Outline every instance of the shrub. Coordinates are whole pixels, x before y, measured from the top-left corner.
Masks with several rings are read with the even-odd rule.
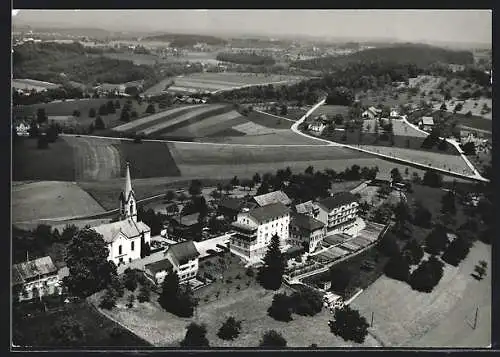
[[[335,320],[329,322],[331,332],[341,337],[346,341],[351,340],[358,343],[363,343],[368,332],[369,325],[364,317],[356,310],[351,309],[348,305],[341,309],[335,309]]]
[[[129,308],[132,308],[134,305],[135,299],[136,299],[134,294],[130,294],[128,300],[127,305],[125,305]]]
[[[250,267],[249,266],[246,270],[246,275],[249,277],[253,277],[254,275],[254,270]]]
[[[280,333],[279,333],[274,330],[268,330],[263,336],[260,342],[260,346],[263,347],[286,347],[287,343],[287,342]]]
[[[234,317],[231,316],[226,320],[220,328],[217,334],[218,337],[224,340],[233,340],[238,337],[239,334],[241,329],[241,321],[237,321]]]
[[[141,286],[138,296],[138,301],[142,303],[142,302],[146,302],[150,301],[150,288],[146,285],[142,285],[144,286]]]
[[[387,263],[384,268],[384,273],[389,277],[396,280],[404,281],[408,281],[409,277],[409,264],[407,258],[402,254],[397,254],[390,259]]]
[[[411,274],[410,280],[410,284],[413,289],[423,292],[430,293],[433,289],[439,282],[442,277],[443,273],[443,268],[444,264],[432,255],[429,259],[421,263],[417,269]]]
[[[268,310],[268,315],[275,319],[275,320],[280,321],[288,322],[292,320],[291,314],[292,314],[291,298],[284,293],[278,293],[274,295],[272,304]]]
[[[117,293],[111,289],[108,288],[105,293],[101,298],[99,306],[102,308],[109,310],[110,310],[117,305],[116,304]]]
[[[313,316],[321,311],[323,306],[322,297],[320,293],[312,289],[304,289],[299,291],[292,294],[290,298],[293,310],[296,314],[304,316]]]

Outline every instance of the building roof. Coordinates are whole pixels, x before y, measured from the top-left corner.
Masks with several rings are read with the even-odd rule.
[[[434,122],[432,117],[425,116],[421,118],[422,124],[425,125],[434,125]]]
[[[326,208],[326,209],[331,210],[338,207],[352,202],[356,202],[358,201],[357,197],[353,194],[349,192],[338,192],[332,196],[319,201],[319,204]]]
[[[134,238],[140,236],[144,232],[150,232],[150,227],[143,222],[136,222],[131,219],[128,219],[115,222],[103,224],[98,226],[92,227],[93,230],[102,235],[105,242],[111,243],[117,239],[121,233],[128,239]]]
[[[292,218],[291,223],[296,226],[300,228],[304,229],[308,231],[313,231],[324,228],[324,223],[321,222],[316,219],[304,214],[295,214]]]
[[[221,207],[237,211],[241,209],[245,202],[243,199],[231,197],[224,197],[219,204],[219,207]]]
[[[150,272],[154,275],[159,272],[166,271],[170,271],[174,268],[170,261],[166,258],[152,263],[147,264],[144,266],[145,270]]]
[[[280,217],[289,213],[289,209],[281,202],[278,202],[259,207],[249,211],[248,214],[255,219],[260,223]]]
[[[187,226],[192,226],[198,223],[199,214],[201,213],[197,212],[192,214],[183,216],[176,216],[172,217],[172,221],[173,220],[180,225]]]
[[[182,264],[187,261],[198,257],[200,254],[196,248],[196,247],[192,241],[187,241],[175,244],[168,247],[167,251],[165,253],[171,252],[174,257]]]
[[[381,111],[381,109],[376,108],[373,106],[370,107],[366,110],[373,112],[371,113],[379,114]]]
[[[14,283],[22,283],[26,280],[33,278],[39,275],[52,274],[57,274],[58,270],[54,264],[50,256],[46,256],[35,260],[19,263],[14,265],[12,271],[12,277]]]
[[[312,200],[305,202],[296,205],[295,208],[298,214],[299,213],[305,213],[312,212],[315,208],[315,207]]]
[[[291,202],[290,198],[282,191],[280,189],[279,191],[275,191],[265,194],[257,196],[254,197],[254,199],[260,207],[267,205],[279,202],[286,206],[290,204]]]

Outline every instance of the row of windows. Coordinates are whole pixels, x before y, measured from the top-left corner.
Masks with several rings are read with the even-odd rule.
[[[182,274],[180,275],[180,279],[186,279],[184,278],[194,277],[196,274],[196,272],[188,272],[190,273]]]

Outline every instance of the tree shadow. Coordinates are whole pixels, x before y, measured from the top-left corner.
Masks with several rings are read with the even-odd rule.
[[[483,277],[478,275],[479,274],[473,273],[469,274],[475,279],[478,281],[482,280]]]

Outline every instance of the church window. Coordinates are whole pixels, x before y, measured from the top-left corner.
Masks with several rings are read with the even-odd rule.
[[[122,247],[120,244],[118,248],[119,254],[122,254]]]
[[[134,251],[134,246],[135,242],[132,241],[131,244],[131,250]]]

